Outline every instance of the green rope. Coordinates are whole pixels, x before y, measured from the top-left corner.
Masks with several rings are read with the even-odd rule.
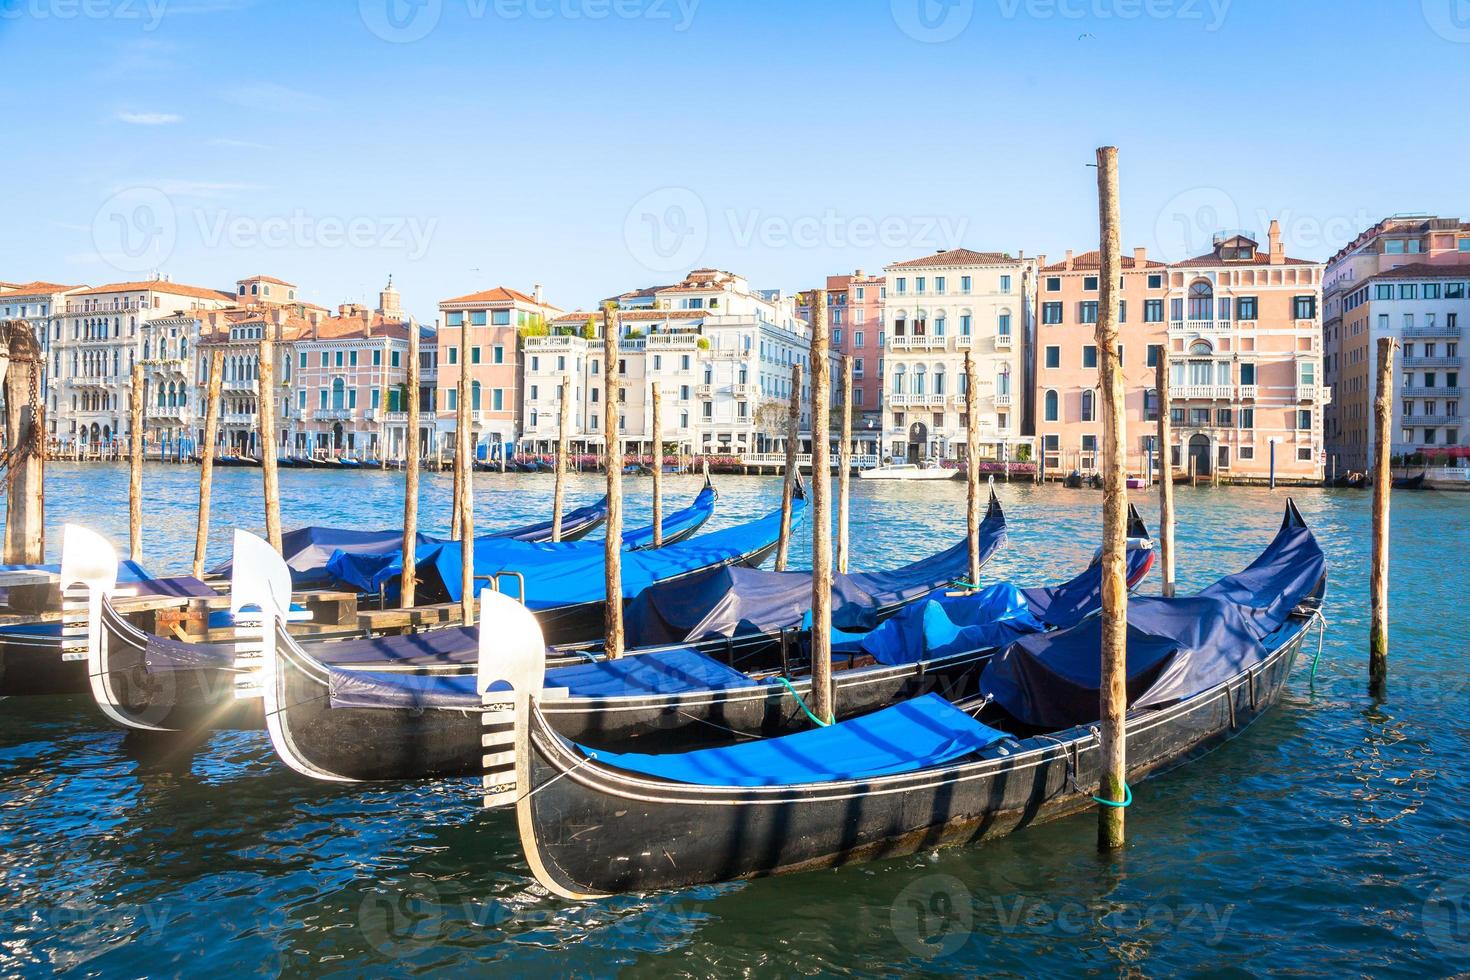
[[[960,587],[968,589],[978,589],[981,587],[977,585],[964,580],[957,580],[954,584]]]
[[[1091,797],[1093,801],[1101,805],[1118,808],[1125,808],[1132,804],[1133,798],[1131,788],[1125,781],[1123,784],[1125,795],[1125,799],[1121,802],[1107,800],[1100,798],[1095,795]]]
[[[822,720],[811,711],[804,700],[795,688],[785,676],[777,675],[775,679],[787,689],[810,720],[820,727],[828,727],[833,722]]]

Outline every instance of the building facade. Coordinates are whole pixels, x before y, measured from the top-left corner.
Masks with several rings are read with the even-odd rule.
[[[1051,475],[1097,472],[1102,431],[1096,327],[1099,313],[1100,256],[1096,250],[1075,256],[1069,251],[1061,262],[1042,266],[1038,275],[1038,323],[1028,358],[1035,383],[1035,432],[1046,472]],[[1122,260],[1119,331],[1125,392],[1125,434],[1128,472],[1143,474],[1149,469],[1148,455],[1156,444],[1157,403],[1155,366],[1169,339],[1166,319],[1167,271],[1164,263],[1147,259],[1146,249],[1139,248]]]
[[[965,352],[976,358],[978,374],[977,408],[982,457],[992,459],[1029,458],[1032,440],[1021,433],[1026,394],[1023,371],[1026,338],[1032,332],[1036,260],[1003,253],[953,249],[886,266],[883,296],[885,325],[878,337],[883,349],[879,370],[886,390],[882,402],[883,452],[889,460],[914,462],[964,457],[967,439]]]
[[[1326,410],[1325,433],[1331,473],[1365,472],[1373,460],[1373,404],[1376,393],[1376,340],[1391,336],[1400,346],[1394,377],[1394,455],[1429,454],[1461,440],[1459,334],[1466,310],[1464,292],[1470,266],[1470,224],[1455,218],[1421,215],[1399,215],[1384,219],[1367,229],[1328,261],[1324,291],[1324,378],[1334,395]]]

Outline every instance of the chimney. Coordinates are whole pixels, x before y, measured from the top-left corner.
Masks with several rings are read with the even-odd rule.
[[[1036,261],[1038,269],[1042,269],[1046,267],[1047,264],[1046,259],[1047,257],[1045,253],[1042,253],[1037,256]]]
[[[1269,249],[1269,264],[1274,265],[1284,264],[1284,247],[1281,242],[1280,226],[1278,220],[1273,219],[1270,223],[1268,235]]]
[[[854,271],[854,278],[859,279],[866,278],[864,274],[864,269],[859,268]]]
[[[541,284],[538,283],[533,286],[533,296],[534,300],[537,305],[544,305],[543,300],[543,289]]]
[[[1147,262],[1147,252],[1146,247],[1135,247],[1133,253],[1134,269],[1141,269],[1145,267]]]
[[[1064,268],[1069,271],[1073,269],[1073,256],[1074,254],[1072,249],[1068,249],[1065,251],[1064,262]]]

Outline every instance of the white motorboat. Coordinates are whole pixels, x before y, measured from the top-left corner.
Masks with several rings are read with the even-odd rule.
[[[957,478],[961,471],[957,469],[944,469],[937,460],[930,460],[923,464],[905,463],[890,464],[860,471],[858,475],[860,479],[883,480],[945,480]]]

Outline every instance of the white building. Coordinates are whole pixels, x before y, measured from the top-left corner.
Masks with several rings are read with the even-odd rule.
[[[964,357],[967,350],[977,359],[979,428],[982,454],[989,458],[1015,457],[1017,446],[1031,442],[1021,435],[1024,404],[1023,366],[1026,339],[1032,335],[1036,260],[1002,253],[952,249],[885,267],[883,355],[879,370],[884,379],[883,420],[884,450],[890,458],[915,462],[934,458],[961,459],[967,440]]]

